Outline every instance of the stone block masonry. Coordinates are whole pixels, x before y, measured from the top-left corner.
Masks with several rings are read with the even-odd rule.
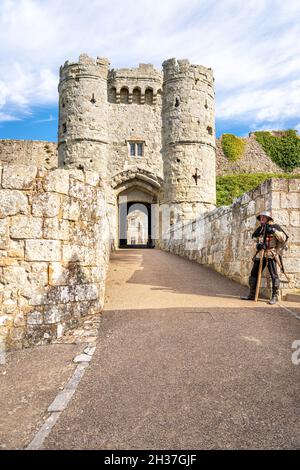
[[[33,165],[4,164],[0,170],[0,340],[5,349],[15,349],[48,342],[62,334],[64,330],[77,324],[84,315],[100,311],[104,301],[104,286],[109,253],[108,226],[103,186],[98,174],[89,171],[57,169],[53,170],[39,169]]]
[[[228,277],[244,285],[248,285],[248,280],[252,264],[252,258],[255,252],[255,245],[252,240],[251,236],[257,224],[256,217],[259,211],[270,210],[274,219],[289,235],[288,249],[284,254],[284,263],[286,272],[291,282],[281,284],[281,294],[283,298],[288,293],[300,290],[300,186],[300,179],[270,179],[251,191],[236,199],[232,206],[222,206],[184,225],[175,225],[165,232],[158,244],[161,248],[208,266]],[[270,293],[271,282],[267,278],[267,270],[265,270],[264,277],[262,281],[262,291],[267,297]],[[279,278],[286,280],[282,273]]]

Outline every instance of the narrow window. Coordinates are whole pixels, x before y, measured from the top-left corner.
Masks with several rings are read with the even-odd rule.
[[[127,88],[123,87],[120,91],[120,103],[121,103],[125,104],[129,102],[129,92]]]
[[[130,143],[130,156],[135,156],[135,145],[134,143]]]
[[[141,90],[138,88],[136,88],[133,90],[132,101],[135,104],[140,104],[141,102]]]
[[[62,130],[64,134],[67,130],[67,127],[66,123],[63,123],[62,126]]]
[[[144,153],[144,143],[142,142],[129,142],[129,155],[133,157],[143,157]]]
[[[145,104],[152,105],[153,103],[153,90],[149,88],[147,90],[146,88],[145,95]]]
[[[141,157],[143,156],[143,143],[137,143],[137,155]]]

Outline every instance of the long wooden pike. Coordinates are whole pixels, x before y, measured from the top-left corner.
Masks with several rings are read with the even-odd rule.
[[[256,288],[255,297],[254,301],[257,302],[259,294],[261,281],[262,271],[263,261],[264,257],[265,249],[262,249],[261,252],[259,267],[258,275],[257,280]]]
[[[265,248],[263,248],[260,253],[261,253],[259,267],[257,281],[256,288],[255,297],[254,301],[257,302],[260,290],[261,281],[262,271],[263,261],[265,252]],[[266,237],[266,223],[263,230],[263,242],[265,245]]]

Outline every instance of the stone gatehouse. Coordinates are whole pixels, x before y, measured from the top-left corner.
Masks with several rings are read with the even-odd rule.
[[[60,70],[59,97],[58,162],[55,168],[40,165],[40,146],[34,146],[35,156],[18,164],[11,154],[13,146],[6,146],[10,153],[0,167],[0,349],[19,348],[50,341],[80,321],[82,317],[103,308],[106,273],[110,251],[116,247],[141,246],[165,249],[207,265],[240,283],[246,284],[251,262],[251,235],[256,222],[255,213],[269,209],[291,236],[285,267],[291,281],[282,288],[282,294],[300,289],[300,180],[271,180],[241,197],[230,206],[215,208],[216,186],[214,103],[214,80],[212,70],[185,60],[170,59],[163,63],[163,73],[148,64],[141,64],[135,69],[109,69],[109,60],[81,55],[77,63],[66,62]],[[52,155],[56,151],[49,145],[46,152]]]
[[[77,63],[66,62],[60,70],[59,101],[58,164],[61,168],[75,167],[79,169],[97,171],[103,180],[112,214],[117,213],[114,209],[126,195],[129,202],[135,201],[140,203],[171,204],[176,208],[177,218],[188,219],[195,217],[215,207],[215,136],[214,113],[214,81],[212,70],[202,66],[190,64],[188,60],[169,59],[163,63],[163,73],[157,70],[150,64],[140,64],[138,68],[110,70],[108,60],[101,58],[94,60],[82,54]],[[122,219],[116,218],[115,245],[123,238],[118,233],[117,221]]]

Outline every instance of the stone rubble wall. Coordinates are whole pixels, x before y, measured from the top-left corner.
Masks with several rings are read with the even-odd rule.
[[[256,215],[261,211],[270,209],[276,223],[280,224],[289,236],[288,249],[284,254],[284,261],[285,269],[290,280],[289,284],[281,284],[281,296],[300,288],[300,179],[270,179],[255,189],[236,199],[232,206],[223,206],[183,226],[174,226],[163,235],[163,239],[158,242],[158,247],[210,267],[233,280],[244,285],[248,285],[248,280],[252,265],[252,258],[255,253],[255,242],[250,238],[257,224]],[[270,280],[266,275],[267,269],[262,280],[263,294],[270,295]],[[285,279],[282,273],[279,278]]]
[[[34,165],[4,165],[0,170],[0,342],[7,349],[21,348],[50,341],[55,338],[61,336],[64,331],[80,322],[81,317],[98,312],[103,308],[106,270],[109,256],[109,240],[105,198],[102,183],[97,173],[88,171],[56,169],[52,171],[38,168]]]
[[[48,169],[57,168],[58,156],[57,142],[24,140],[14,140],[4,139],[0,141],[0,162],[4,163],[27,164],[33,163],[39,167],[44,167]]]
[[[249,136],[242,139],[246,143],[244,153],[240,159],[236,161],[230,161],[225,155],[222,148],[222,139],[220,138],[216,140],[216,175],[219,176],[244,173],[276,173],[281,174],[285,172],[281,167],[271,160],[271,159],[265,152],[261,146],[257,141],[254,134],[250,134]],[[300,168],[297,168],[291,173],[296,174],[300,173]]]

